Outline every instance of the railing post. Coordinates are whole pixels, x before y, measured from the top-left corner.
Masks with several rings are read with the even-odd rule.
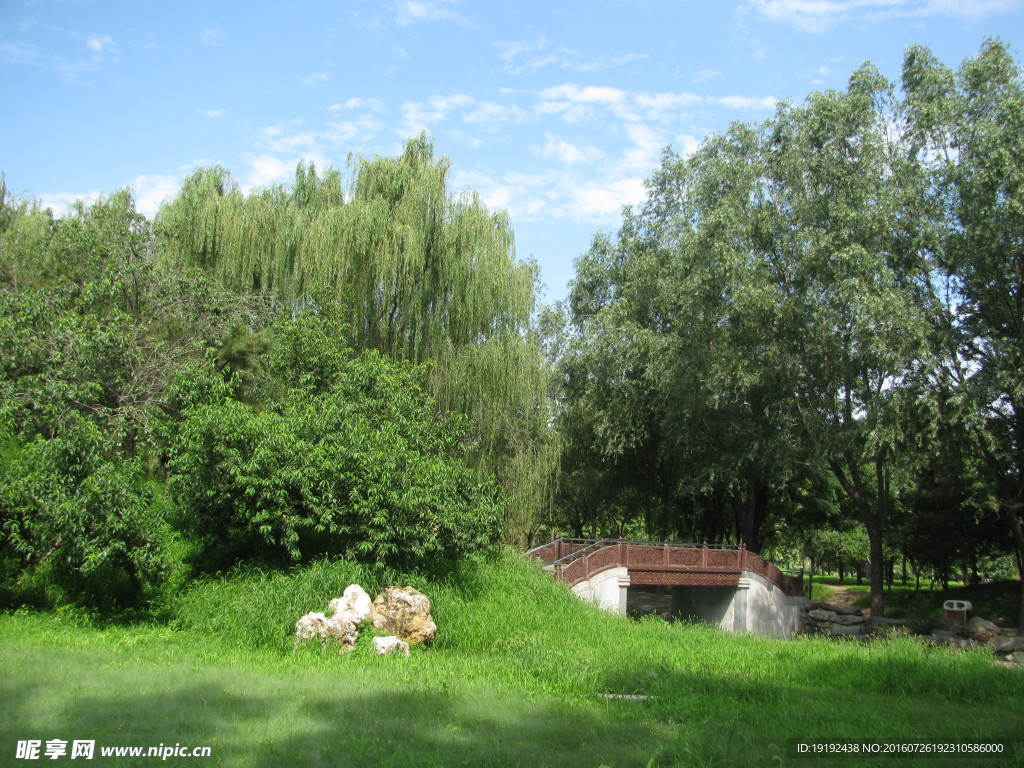
[[[626,539],[620,538],[618,540],[618,559],[620,565],[628,568],[628,544]]]
[[[745,543],[741,543],[740,548],[740,553],[739,560],[740,570],[742,571],[749,570],[746,568],[747,558],[747,553]]]
[[[708,564],[707,563],[707,544],[706,539],[702,544],[702,567],[706,568]]]

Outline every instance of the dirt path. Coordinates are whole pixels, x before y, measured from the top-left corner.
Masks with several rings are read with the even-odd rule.
[[[826,602],[838,606],[852,606],[856,604],[857,600],[863,597],[864,592],[857,592],[848,590],[845,586],[829,584],[825,586],[832,590],[832,595],[828,598]],[[870,617],[870,608],[861,609],[865,617]]]

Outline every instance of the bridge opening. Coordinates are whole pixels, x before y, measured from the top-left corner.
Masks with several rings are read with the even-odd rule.
[[[642,585],[628,587],[627,598],[627,615],[633,618],[655,616],[664,620],[698,622],[730,628],[735,625],[736,613],[735,609],[737,588],[723,586],[683,586]]]
[[[723,586],[672,586],[670,614],[674,619],[704,623],[725,628],[731,628],[736,625],[735,597],[738,591],[736,588]]]

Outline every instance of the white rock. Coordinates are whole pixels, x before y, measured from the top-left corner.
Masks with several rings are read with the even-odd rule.
[[[326,636],[328,618],[322,613],[307,613],[298,620],[295,625],[295,645],[297,646],[304,642],[317,637],[322,638]]]
[[[394,636],[387,637],[377,637],[373,638],[373,643],[375,650],[378,655],[386,655],[393,652],[401,652],[404,656],[409,657],[410,655],[409,644]]]
[[[346,651],[353,648],[358,637],[358,631],[356,626],[346,614],[336,614],[329,618],[321,613],[308,613],[297,621],[295,627],[295,648],[312,639],[319,638],[324,645],[329,640],[336,642],[339,646],[339,650]]]
[[[335,616],[341,613],[347,614],[352,622],[358,626],[364,619],[372,614],[373,604],[368,594],[357,584],[352,584],[345,589],[342,597],[330,601],[329,607]]]

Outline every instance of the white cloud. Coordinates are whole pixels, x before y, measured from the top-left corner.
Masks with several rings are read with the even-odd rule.
[[[330,165],[330,159],[347,153],[358,147],[365,147],[384,128],[377,118],[367,113],[351,120],[329,122],[322,130],[312,130],[306,127],[303,121],[295,120],[285,124],[268,126],[261,129],[253,146],[256,151],[249,159],[251,168],[243,187],[250,188],[289,179],[299,161],[304,159],[313,162],[318,166]],[[274,165],[271,161],[277,159],[283,164],[279,167]]]
[[[402,110],[404,119],[401,129],[402,134],[406,136],[417,134],[421,131],[430,129],[432,125],[444,121],[457,109],[462,109],[475,105],[475,99],[467,94],[453,94],[448,96],[437,95],[431,96],[426,102],[410,101],[403,103]]]
[[[714,103],[733,109],[746,110],[769,109],[774,109],[779,100],[772,96],[759,98],[755,97],[731,96],[724,96],[711,99]]]
[[[135,201],[137,211],[149,217],[154,216],[161,204],[176,195],[180,188],[182,180],[180,176],[165,174],[154,174],[152,175],[139,175],[129,184]]]
[[[570,185],[567,189],[569,199],[560,210],[562,214],[578,220],[592,220],[601,221],[617,216],[625,205],[639,205],[646,197],[643,177],[620,178],[610,182],[588,181]]]
[[[467,123],[492,123],[525,122],[532,119],[531,113],[515,105],[505,105],[487,101],[477,103],[472,111],[466,114],[463,119]]]
[[[174,196],[180,188],[182,176],[170,174],[138,175],[126,186],[130,189],[137,211],[149,217],[154,216],[162,202]],[[65,191],[41,194],[38,198],[43,206],[51,209],[56,216],[61,217],[67,215],[74,204],[79,201],[88,206],[96,203],[108,195],[100,190],[91,190],[86,192],[74,193]]]
[[[623,154],[621,164],[623,172],[631,174],[647,174],[657,165],[661,151],[668,143],[660,132],[648,125],[640,123],[631,123],[624,126],[625,133],[632,144]]]
[[[87,205],[91,205],[103,197],[103,193],[98,190],[92,190],[82,193],[75,193],[63,191],[54,193],[44,193],[39,195],[38,199],[44,208],[48,208],[52,210],[55,216],[61,217],[66,215],[73,204],[79,201]]]
[[[451,137],[456,140],[466,144],[474,149],[480,148],[484,144],[483,140],[471,134],[456,129],[450,132]]]
[[[545,131],[545,145],[540,151],[540,156],[546,158],[553,158],[568,166],[589,163],[601,158],[604,153],[598,148],[591,146],[579,146],[555,136],[549,132]]]
[[[615,56],[605,55],[589,58],[577,50],[556,44],[541,34],[533,42],[521,41],[504,41],[496,44],[499,49],[498,58],[505,62],[499,70],[508,74],[528,74],[547,67],[552,67],[583,72],[595,72],[623,65],[635,60],[647,58],[647,54],[626,53]]]
[[[584,121],[592,115],[593,111],[589,106],[568,101],[549,101],[539,101],[534,107],[534,111],[538,116],[558,115],[567,123],[578,123]]]
[[[693,80],[694,83],[699,83],[706,82],[714,78],[721,76],[723,72],[719,70],[711,69],[701,69],[695,76]]]
[[[1020,0],[928,0],[920,10],[921,15],[943,14],[968,17],[980,18],[985,16],[1010,12],[1017,9],[1021,6]]]
[[[210,109],[208,110],[200,109],[195,110],[200,114],[215,119],[223,117],[224,111],[220,109]]]
[[[329,73],[320,71],[313,73],[310,75],[298,78],[299,82],[307,86],[322,83],[330,82],[331,78]]]
[[[644,200],[643,180],[658,166],[663,149],[671,143],[684,156],[699,147],[701,130],[694,126],[708,123],[706,113],[772,109],[775,97],[636,91],[606,85],[565,82],[536,90],[504,88],[484,93],[457,92],[436,94],[396,104],[354,96],[329,105],[331,119],[315,125],[296,120],[264,127],[252,147],[241,176],[243,189],[290,181],[296,164],[302,157],[323,166],[325,157],[336,160],[350,153],[396,154],[395,136],[403,140],[425,129],[437,138],[439,154],[454,143],[465,148],[470,157],[486,158],[488,152],[520,151],[515,172],[497,173],[484,167],[453,168],[453,188],[470,184],[490,207],[507,210],[515,221],[563,220],[585,225],[616,226],[621,208]],[[528,126],[513,134],[509,125]]]
[[[661,93],[655,94],[639,93],[634,96],[636,105],[644,110],[649,118],[656,119],[666,114],[675,112],[681,109],[691,107],[700,103],[705,99],[699,95],[686,92],[678,93]]]
[[[893,9],[904,5],[908,0],[749,0],[743,8],[752,10],[771,20],[792,24],[809,32],[818,33],[824,31],[856,14],[884,9]]]
[[[217,46],[222,44],[226,36],[222,29],[215,28],[205,28],[201,30],[199,38],[202,43]]]
[[[690,155],[698,149],[702,140],[690,134],[679,134],[674,138],[673,143],[675,149],[677,153],[684,157]]]
[[[113,48],[113,41],[109,35],[100,36],[95,34],[89,37],[86,42],[87,47],[97,54],[101,55]]]
[[[1020,7],[1022,0],[747,0],[740,8],[740,13],[753,12],[770,20],[791,24],[812,33],[821,33],[843,22],[854,21],[880,22],[890,19],[942,15],[978,18],[1011,11]]]
[[[341,103],[333,104],[327,108],[332,111],[339,111],[343,109],[352,110],[363,109],[367,109],[373,112],[383,113],[387,112],[387,108],[383,102],[374,98],[352,97]]]
[[[419,22],[436,21],[454,21],[458,23],[469,25],[471,23],[467,19],[449,8],[449,5],[459,0],[403,0],[392,5],[396,13],[396,22],[401,26],[408,26]]]
[[[322,137],[327,142],[327,149],[334,150],[346,147],[355,142],[363,143],[371,139],[382,130],[382,125],[375,119],[367,115],[350,121],[336,122],[330,123],[327,131],[323,132]]]
[[[38,55],[38,48],[33,44],[21,40],[12,42],[0,42],[0,60],[8,63],[23,64],[29,63],[36,59]]]
[[[540,92],[534,108],[537,115],[558,115],[567,122],[579,123],[598,115],[600,109],[609,109],[614,117],[630,122],[651,121],[666,122],[680,119],[689,110],[700,105],[717,105],[735,109],[772,109],[778,101],[773,97],[751,97],[735,96],[709,97],[689,92],[668,92],[662,93],[630,92],[616,88],[591,86],[583,87],[571,83],[548,87]]]
[[[608,87],[591,86],[581,87],[571,83],[546,88],[539,93],[541,99],[548,100],[563,99],[574,102],[585,103],[617,104],[623,102],[627,96],[627,92],[616,88]]]
[[[242,189],[247,192],[255,188],[267,186],[271,184],[282,182],[294,176],[295,164],[288,165],[281,158],[266,154],[251,156],[247,159],[249,170],[244,181],[241,185]]]

